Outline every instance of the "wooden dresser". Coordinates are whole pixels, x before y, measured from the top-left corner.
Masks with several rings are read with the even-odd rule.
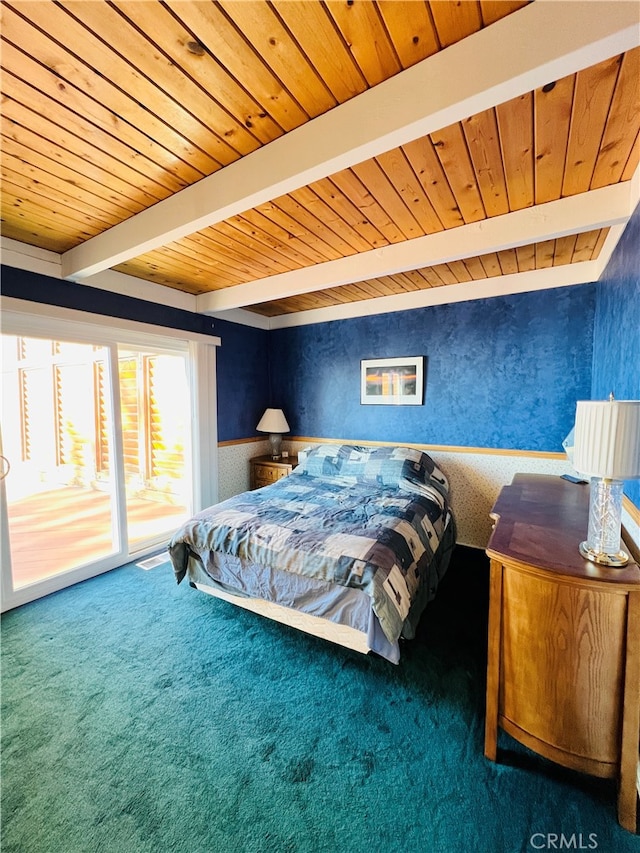
[[[579,555],[579,543],[587,538],[589,485],[571,483],[555,476],[519,474],[500,494],[491,514],[496,523],[487,548],[491,563],[485,746],[485,757],[496,761],[498,726],[526,746],[558,764],[593,775],[618,779],[618,818],[621,825],[634,833],[637,828],[637,781],[640,723],[640,569],[634,561],[619,569],[595,565]]]
[[[271,484],[280,479],[289,475],[298,462],[297,456],[292,456],[275,460],[269,455],[250,458],[250,489],[252,490]]]

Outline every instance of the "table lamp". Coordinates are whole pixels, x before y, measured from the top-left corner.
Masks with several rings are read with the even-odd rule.
[[[259,431],[269,433],[269,440],[271,447],[271,457],[275,460],[280,458],[281,454],[282,433],[289,432],[289,426],[282,410],[273,408],[267,408],[259,422],[256,428]]]
[[[621,526],[623,481],[640,478],[640,401],[616,401],[611,393],[608,401],[577,401],[573,465],[578,472],[591,478],[588,529],[587,540],[580,545],[580,552],[590,561],[607,566],[622,567],[628,562],[629,556],[621,547]]]

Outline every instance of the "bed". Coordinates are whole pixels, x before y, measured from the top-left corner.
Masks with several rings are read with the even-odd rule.
[[[270,485],[232,497],[195,515],[179,529],[170,542],[169,553],[178,584],[186,577],[192,587],[362,653],[373,652],[394,663],[399,663],[401,638],[413,639],[421,614],[432,599],[447,568],[455,540],[455,523],[449,504],[447,478],[427,453],[409,447],[365,447],[321,444],[299,454],[299,463],[291,475]]]

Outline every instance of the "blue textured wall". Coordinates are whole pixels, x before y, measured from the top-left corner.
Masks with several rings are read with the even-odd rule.
[[[611,391],[620,399],[640,399],[640,207],[638,205],[598,285],[594,332],[594,348],[591,399],[606,399]],[[636,505],[640,507],[640,481],[630,481],[625,486],[625,492]]]
[[[267,405],[277,405],[277,401],[272,403],[270,394],[268,350],[268,332],[216,319],[215,330],[223,343],[217,350],[218,440],[222,441],[253,437],[257,434],[255,428]]]
[[[275,395],[280,399],[294,435],[548,451],[562,451],[561,442],[573,425],[576,400],[590,395],[595,284],[493,298],[273,331],[270,336],[272,380]],[[425,405],[417,406],[360,406],[360,360],[365,358],[424,355],[427,359]]]

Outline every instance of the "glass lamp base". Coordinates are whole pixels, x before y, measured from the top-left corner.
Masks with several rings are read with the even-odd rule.
[[[280,459],[281,455],[282,435],[280,434],[270,434],[269,439],[271,450],[271,458],[274,460]]]
[[[580,544],[580,553],[587,559],[597,564],[615,567],[621,567],[627,564],[630,556],[621,550],[614,554],[601,553],[589,547],[589,543],[585,541]]]
[[[630,558],[621,548],[621,525],[623,482],[618,480],[595,477],[591,479],[588,533],[587,540],[580,545],[580,553],[587,559],[597,564],[615,567],[623,567]]]

